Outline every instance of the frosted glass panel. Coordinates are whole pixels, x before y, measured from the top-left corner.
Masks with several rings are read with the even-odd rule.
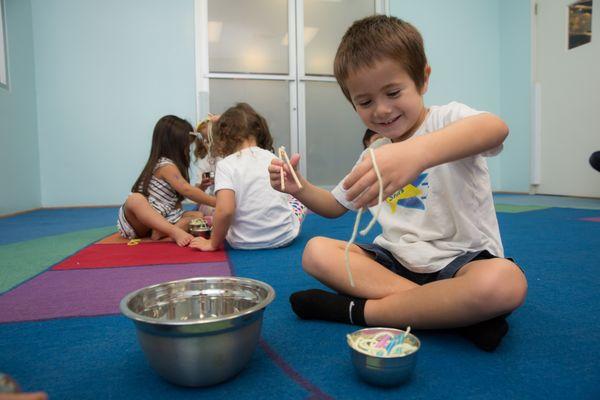
[[[288,74],[288,2],[281,0],[208,0],[209,67],[210,72],[280,74]]]
[[[351,169],[362,150],[362,137],[366,128],[345,98],[335,82],[306,82],[306,89],[307,174],[308,178],[313,184],[323,186],[332,186],[338,183]]]
[[[304,13],[305,75],[333,75],[333,61],[337,48],[344,33],[354,21],[375,13],[375,2],[371,0],[305,0]]]
[[[214,114],[221,114],[228,108],[239,102],[245,102],[249,104],[266,119],[271,133],[274,139],[274,147],[285,146],[291,154],[290,122],[289,85],[287,81],[249,80],[237,79],[210,79],[210,112]]]

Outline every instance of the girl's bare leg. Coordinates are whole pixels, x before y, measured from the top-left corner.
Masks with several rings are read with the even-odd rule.
[[[344,254],[345,242],[326,238],[312,238],[307,245],[303,257],[303,266],[306,271],[325,284],[340,292],[361,298],[367,299],[364,310],[364,318],[368,325],[404,327],[408,325],[418,329],[430,329],[466,326],[478,322],[512,311],[523,303],[527,290],[527,283],[521,270],[513,263],[505,259],[478,260],[467,264],[461,269],[455,278],[438,281],[420,286],[393,273],[373,260],[369,255],[357,246],[353,246],[350,258],[355,287],[350,286],[345,268]]]
[[[125,216],[136,232],[141,237],[147,236],[151,230],[163,232],[170,237],[174,239],[179,246],[186,246],[194,237],[175,225],[171,224],[150,205],[146,197],[139,193],[132,193],[127,199],[124,206]]]
[[[189,232],[189,223],[192,219],[199,218],[203,217],[205,215],[199,211],[185,211],[179,221],[177,221],[174,225],[179,228],[186,232]],[[169,235],[157,230],[153,230],[151,234],[151,240],[159,240]]]

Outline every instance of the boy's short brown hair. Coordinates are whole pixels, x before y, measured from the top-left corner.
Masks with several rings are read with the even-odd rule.
[[[334,74],[346,98],[352,103],[345,81],[350,74],[362,68],[371,67],[377,62],[387,58],[391,59],[401,64],[419,89],[423,87],[425,80],[425,70],[427,63],[422,36],[414,26],[407,22],[393,16],[375,15],[355,21],[345,33],[338,48],[334,62]]]

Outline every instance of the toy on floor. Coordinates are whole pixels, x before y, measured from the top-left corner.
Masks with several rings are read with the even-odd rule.
[[[383,357],[404,356],[416,351],[417,347],[413,344],[405,340],[411,331],[409,326],[405,332],[398,334],[396,332],[383,330],[372,333],[351,334],[347,335],[348,342],[352,347],[369,355]]]
[[[9,376],[9,375],[2,373],[0,373],[0,393],[17,393],[21,391],[19,386],[16,381]]]
[[[416,366],[417,354],[420,347],[420,340],[410,332],[410,326],[406,331],[390,328],[367,328],[359,330],[347,335],[347,342],[350,348],[352,362],[356,372],[362,379],[371,384],[379,386],[395,386],[403,383],[410,379]]]

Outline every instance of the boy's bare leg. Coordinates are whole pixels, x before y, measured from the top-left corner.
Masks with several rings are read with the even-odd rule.
[[[457,331],[480,348],[489,351],[494,351],[509,328],[503,314],[512,311],[523,302],[527,289],[527,285],[524,275],[516,265],[505,259],[478,260],[469,263],[459,270],[455,278],[438,281],[420,286],[393,273],[373,260],[370,255],[357,246],[351,246],[351,264],[355,287],[350,286],[345,267],[344,254],[345,242],[324,238],[314,238],[307,244],[303,258],[303,266],[306,271],[341,294],[337,294],[315,289],[293,293],[290,299],[294,312],[304,319],[321,319],[361,325],[405,327],[409,325],[418,329],[462,327]]]
[[[521,270],[509,260],[503,259],[478,260],[467,264],[460,270],[455,278],[438,281],[420,286],[395,274],[371,259],[369,255],[357,246],[353,246],[350,258],[355,287],[350,286],[345,267],[344,254],[345,242],[326,238],[314,238],[308,243],[303,256],[303,266],[306,271],[320,281],[337,291],[368,300],[365,305],[364,316],[368,325],[405,327],[409,325],[417,329],[430,329],[460,327],[486,320],[511,311],[518,307],[524,300],[527,289],[527,283]]]
[[[186,246],[194,237],[175,225],[171,224],[149,204],[148,200],[141,193],[132,193],[127,199],[124,206],[125,216],[138,235],[142,237],[147,235],[152,230],[164,233],[175,240],[179,246]]]
[[[356,245],[350,246],[350,266],[355,286],[351,287],[345,264],[345,248],[347,242],[323,237],[315,237],[308,242],[303,254],[302,264],[305,271],[323,283],[339,292],[366,299],[380,299],[393,294],[418,287],[416,283],[403,278],[378,264],[369,254]]]

